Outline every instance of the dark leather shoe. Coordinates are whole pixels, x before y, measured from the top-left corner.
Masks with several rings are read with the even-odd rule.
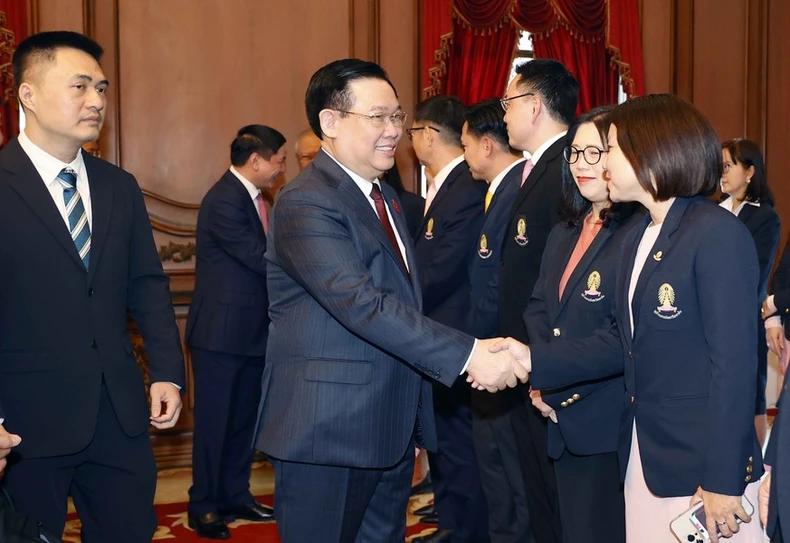
[[[434,513],[429,515],[423,516],[419,519],[419,522],[425,524],[431,524],[438,525],[438,516],[435,511]]]
[[[229,522],[239,519],[261,522],[270,521],[274,520],[274,511],[271,507],[263,505],[253,501],[253,502],[247,505],[233,507],[233,508],[219,510],[219,514],[224,520]]]
[[[193,529],[199,537],[211,539],[230,539],[230,534],[226,524],[216,513],[212,512],[199,516],[188,515],[188,524],[189,528]]]
[[[429,535],[415,538],[411,541],[414,543],[448,543],[451,541],[452,531],[450,530],[437,530]]]
[[[412,514],[418,516],[426,516],[435,514],[435,507],[434,503],[432,503],[414,510]]]
[[[433,487],[430,473],[428,473],[424,479],[412,487],[410,492],[410,496],[414,496],[422,494],[428,494],[433,493]]]

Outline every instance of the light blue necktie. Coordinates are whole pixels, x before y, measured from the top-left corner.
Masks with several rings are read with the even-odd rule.
[[[91,240],[91,232],[83,202],[79,193],[76,187],[77,180],[76,173],[69,168],[64,168],[58,175],[58,179],[64,190],[63,194],[65,203],[71,237],[73,241],[86,270],[89,270],[89,264]]]

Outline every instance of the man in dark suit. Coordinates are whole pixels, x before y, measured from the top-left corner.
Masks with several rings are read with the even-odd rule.
[[[272,186],[279,175],[285,172],[285,138],[277,131],[264,125],[249,125],[239,130],[230,147],[231,167],[203,198],[197,224],[196,285],[187,323],[186,340],[192,353],[195,393],[193,464],[193,485],[190,490],[189,523],[202,537],[221,539],[230,537],[225,521],[239,518],[256,521],[273,520],[272,508],[258,504],[248,489],[253,450],[251,446],[257,414],[254,408],[260,402],[260,381],[264,364],[269,321],[265,254],[268,213],[261,190]]]
[[[450,387],[465,369],[471,379],[493,391],[515,384],[523,374],[512,358],[494,358],[487,351],[493,341],[479,340],[422,316],[419,277],[413,246],[393,190],[379,184],[378,177],[394,166],[394,156],[405,116],[387,74],[377,64],[349,58],[328,64],[312,76],[305,99],[308,120],[324,146],[310,166],[283,189],[275,205],[266,255],[271,324],[264,375],[257,446],[270,456],[276,473],[275,515],[283,542],[404,541],[405,517],[416,443],[433,449],[437,445],[431,386],[425,375]]]
[[[142,194],[133,176],[80,150],[82,144],[99,137],[106,103],[107,81],[98,63],[103,49],[89,38],[72,32],[50,32],[33,35],[20,44],[13,57],[14,76],[27,121],[24,131],[0,152],[0,229],[6,233],[0,256],[0,412],[6,428],[23,439],[10,456],[4,482],[21,513],[38,518],[51,532],[62,533],[70,493],[81,520],[84,541],[149,542],[157,526],[153,503],[156,481],[156,467],[148,432],[149,425],[167,429],[176,423],[181,407],[179,388],[185,384],[182,352],[169,292],[169,281],[158,259]],[[127,311],[131,312],[144,339],[149,365],[151,407],[149,412],[143,378],[135,360],[127,328]]]
[[[421,164],[436,174],[429,182],[424,218],[415,238],[416,259],[419,270],[419,281],[423,296],[423,312],[427,317],[460,331],[468,332],[468,315],[471,309],[468,260],[475,246],[483,218],[486,182],[474,180],[464,159],[460,138],[466,109],[456,97],[436,96],[416,104],[414,126],[408,131],[416,155]],[[487,519],[485,499],[477,470],[471,430],[470,396],[471,390],[467,383],[459,380],[450,388],[435,383],[433,394],[438,444],[437,453],[429,453],[438,526],[437,531],[415,541],[434,543],[443,541],[466,542],[487,540]]]
[[[485,204],[485,218],[473,252],[468,257],[472,304],[469,314],[470,332],[477,337],[496,337],[499,333],[498,295],[499,285],[499,261],[513,201],[519,187],[524,160],[523,153],[509,146],[503,110],[498,99],[478,103],[469,108],[463,128],[462,137],[465,158],[474,177],[488,182]],[[507,390],[494,395],[473,390],[471,403],[473,438],[480,476],[488,505],[489,536],[492,543],[521,543],[533,541],[522,471],[510,413],[523,397],[518,390]]]
[[[560,221],[559,204],[561,189],[562,151],[565,145],[565,134],[577,108],[579,84],[563,64],[552,59],[536,59],[519,65],[502,101],[510,145],[531,155],[523,170],[521,186],[515,198],[508,222],[501,258],[499,297],[500,319],[500,334],[513,337],[525,343],[529,341],[523,319],[523,315],[539,274],[541,260],[548,236],[553,226]],[[542,543],[561,542],[561,530],[555,478],[547,452],[547,421],[531,404],[527,387],[523,387],[524,400],[514,411],[514,425],[518,439],[533,530],[536,539]]]

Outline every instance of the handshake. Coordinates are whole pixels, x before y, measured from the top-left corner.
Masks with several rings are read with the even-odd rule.
[[[532,367],[529,347],[511,338],[494,338],[490,339],[478,339],[471,356],[467,369],[467,380],[473,388],[480,390],[486,390],[493,393],[509,387],[515,387],[519,382],[526,383]]]

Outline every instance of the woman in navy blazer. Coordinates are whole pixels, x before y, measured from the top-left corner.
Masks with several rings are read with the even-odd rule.
[[[718,184],[723,167],[720,145],[711,123],[693,106],[672,95],[651,95],[630,100],[612,111],[605,164],[609,177],[610,198],[614,201],[640,201],[649,211],[643,223],[629,232],[622,245],[615,297],[615,322],[589,338],[526,347],[511,339],[499,343],[500,348],[509,348],[531,371],[532,386],[543,389],[570,385],[567,375],[574,375],[574,380],[603,378],[624,372],[625,389],[618,450],[625,485],[627,542],[647,543],[671,541],[670,522],[702,499],[712,541],[717,542],[716,530],[738,542],[761,541],[762,531],[758,521],[751,519],[742,506],[741,497],[745,492],[752,504],[756,504],[756,483],[764,471],[753,422],[757,367],[756,352],[758,265],[754,243],[742,222],[705,198]],[[738,525],[735,516],[750,523]]]
[[[595,109],[582,116],[570,127],[567,137],[571,143],[564,151],[565,165],[563,169],[563,213],[565,221],[555,226],[549,236],[542,260],[540,274],[524,317],[528,335],[534,343],[558,342],[588,337],[611,321],[615,294],[615,282],[619,252],[624,235],[634,223],[634,204],[612,204],[601,161],[605,152],[606,117],[612,107]],[[549,425],[548,452],[554,463],[564,542],[616,543],[625,541],[625,514],[623,488],[619,480],[617,445],[624,384],[623,377],[619,375],[576,383],[567,387],[531,392],[534,406],[554,423]],[[614,362],[623,360],[619,353],[613,353]]]
[[[736,138],[722,143],[723,171],[721,182],[721,190],[726,196],[719,205],[736,215],[748,229],[755,243],[760,269],[760,276],[758,289],[760,302],[766,299],[768,281],[775,259],[781,233],[781,224],[779,216],[774,209],[774,197],[766,179],[764,161],[759,146],[750,140]],[[764,443],[767,432],[767,412],[766,393],[768,344],[772,334],[781,336],[783,341],[783,333],[775,334],[770,327],[782,326],[779,318],[765,323],[758,317],[757,359],[758,363],[756,404],[755,409],[755,425],[760,445]],[[766,341],[760,340],[766,335]]]

